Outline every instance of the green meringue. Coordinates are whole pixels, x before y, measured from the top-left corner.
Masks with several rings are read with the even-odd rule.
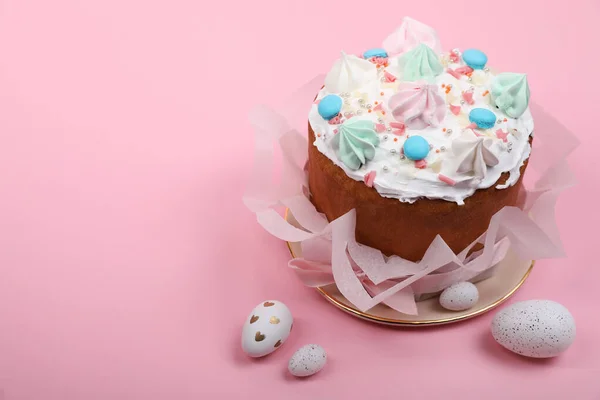
[[[399,60],[404,80],[411,81],[416,81],[422,79],[430,80],[443,72],[443,67],[437,55],[431,48],[426,45],[421,43],[415,48],[404,54]]]
[[[375,155],[375,150],[380,140],[374,128],[374,122],[370,120],[355,117],[345,121],[339,128],[339,133],[334,138],[335,142],[334,144],[337,149],[337,156],[347,167],[353,170],[357,170],[369,160],[373,159]]]
[[[501,73],[496,76],[492,83],[490,92],[492,97],[492,100],[495,105],[509,116],[513,118],[518,118],[524,113],[528,106],[530,95],[526,74],[508,73]]]

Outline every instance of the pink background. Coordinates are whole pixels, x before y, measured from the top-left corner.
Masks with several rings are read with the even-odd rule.
[[[122,0],[86,1],[0,0],[0,399],[105,399],[336,399],[353,398],[402,399],[457,398],[470,399],[600,399],[600,324],[598,316],[600,270],[593,256],[600,219],[597,206],[600,177],[598,173],[598,48],[600,5],[596,0],[559,2],[507,0],[500,3],[483,1],[348,2],[315,0],[230,2]],[[379,44],[406,14],[438,28],[444,47],[482,48],[497,69],[528,72],[533,98],[579,135],[582,145],[571,159],[580,184],[560,198],[557,213],[569,259],[539,262],[528,282],[512,301],[547,297],[567,305],[577,320],[578,337],[570,351],[548,362],[520,358],[494,344],[488,329],[492,313],[463,324],[434,329],[398,330],[358,321],[329,306],[315,291],[303,287],[285,267],[289,257],[286,246],[263,231],[240,202],[252,157],[253,136],[246,114],[256,102],[275,102],[317,74],[326,72],[341,48],[354,53]],[[286,302],[296,318],[295,330],[283,347],[267,358],[252,362],[240,352],[240,327],[254,305],[270,297]],[[312,342],[323,345],[331,359],[325,370],[308,380],[294,380],[286,374],[287,361],[297,347]]]

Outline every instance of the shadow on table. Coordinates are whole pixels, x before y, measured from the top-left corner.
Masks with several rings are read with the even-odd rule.
[[[515,363],[519,363],[529,365],[547,366],[550,367],[557,361],[557,357],[549,358],[535,358],[527,357],[514,353],[497,343],[491,334],[489,330],[485,330],[480,334],[478,343],[481,350],[492,357],[498,362],[507,364],[511,367],[514,367]]]

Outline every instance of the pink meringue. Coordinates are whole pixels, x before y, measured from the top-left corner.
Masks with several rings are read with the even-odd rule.
[[[415,129],[423,129],[429,126],[438,126],[444,118],[446,113],[446,106],[444,98],[439,94],[437,85],[421,81],[419,82],[404,82],[399,85],[397,93],[390,98],[388,106],[392,110],[392,114],[396,120],[404,123],[407,127]]]

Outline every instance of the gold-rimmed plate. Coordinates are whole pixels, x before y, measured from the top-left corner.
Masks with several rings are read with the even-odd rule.
[[[503,303],[521,287],[529,275],[535,262],[530,260],[526,261],[519,260],[509,249],[507,256],[499,263],[491,277],[476,283],[479,293],[479,300],[471,309],[463,311],[454,311],[446,310],[439,305],[438,296],[433,297],[417,302],[418,315],[414,316],[400,313],[382,304],[377,305],[366,312],[360,311],[343,296],[334,284],[318,288],[317,289],[329,302],[345,312],[359,318],[376,323],[396,326],[411,327],[441,325],[463,321],[483,314]],[[286,242],[292,257],[301,257],[302,251],[299,243]],[[286,211],[286,219],[295,224],[293,217],[290,213]]]

